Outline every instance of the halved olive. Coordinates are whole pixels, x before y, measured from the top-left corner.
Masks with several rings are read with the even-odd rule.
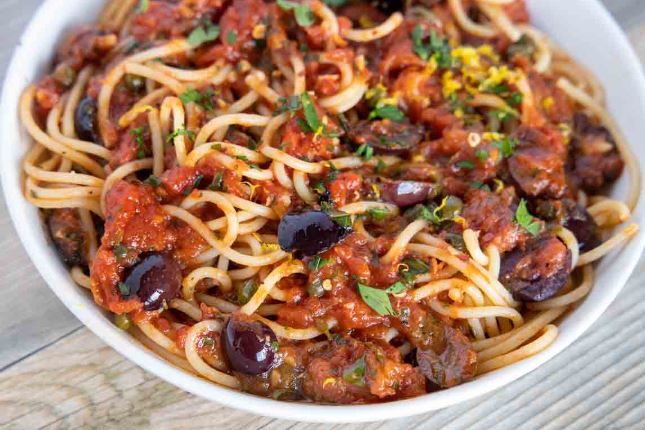
[[[75,130],[78,137],[83,140],[98,143],[97,126],[97,104],[95,99],[89,96],[85,96],[80,102],[75,112]]]
[[[257,321],[246,321],[233,316],[226,323],[222,331],[222,347],[228,359],[229,364],[232,369],[245,374],[254,375],[262,374],[272,369],[275,361],[275,353],[274,346],[277,342],[277,338],[275,334],[269,327],[262,323]]]
[[[426,182],[408,181],[388,181],[379,185],[379,189],[383,200],[390,202],[400,207],[406,207],[425,202],[428,198],[433,196],[434,185]]]
[[[129,299],[136,295],[144,305],[144,309],[150,311],[160,309],[164,301],[169,301],[176,297],[181,287],[182,276],[179,264],[170,256],[166,254],[158,254],[154,253],[145,255],[138,263],[127,270],[124,283],[127,291],[123,298]]]
[[[285,215],[281,220],[278,229],[278,239],[281,249],[288,252],[294,252],[300,255],[307,256],[311,256],[316,255],[327,250],[338,243],[343,239],[351,232],[351,228],[342,226],[327,213],[322,211],[310,211],[305,213],[289,214]]]

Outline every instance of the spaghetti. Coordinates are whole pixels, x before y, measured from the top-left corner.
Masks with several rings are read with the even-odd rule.
[[[111,0],[95,25],[75,30],[59,50],[54,71],[24,92],[19,107],[22,122],[35,144],[24,160],[25,197],[43,211],[50,235],[77,284],[91,291],[98,305],[115,314],[115,323],[173,364],[221,385],[279,399],[335,403],[369,403],[411,397],[457,384],[542,352],[558,337],[557,321],[592,290],[595,262],[637,234],[638,226],[628,222],[640,194],[639,165],[613,119],[603,107],[604,94],[598,81],[530,23],[523,0],[408,1],[403,9],[390,2],[246,0],[214,1]],[[625,204],[605,196],[625,165],[630,186]]]

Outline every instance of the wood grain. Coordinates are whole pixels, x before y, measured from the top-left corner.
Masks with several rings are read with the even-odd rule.
[[[183,392],[140,369],[113,351],[81,325],[52,294],[29,261],[13,230],[3,202],[0,206],[0,248],[4,263],[0,281],[4,300],[0,301],[0,428],[92,428],[111,429],[161,428],[284,429],[353,428],[382,429],[416,428],[439,429],[539,429],[638,429],[645,428],[645,319],[641,318],[645,311],[645,260],[641,261],[633,278],[614,304],[581,339],[543,367],[489,396],[437,412],[401,420],[354,426],[325,426],[289,422],[255,416],[219,406]],[[4,77],[4,68],[24,26],[41,0],[0,0],[0,16],[4,17],[0,31],[0,76]],[[645,5],[642,0],[606,0],[606,4],[627,30],[641,58],[645,60]]]

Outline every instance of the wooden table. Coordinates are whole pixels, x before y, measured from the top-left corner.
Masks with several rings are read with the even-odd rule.
[[[183,392],[137,367],[112,350],[78,322],[55,297],[42,280],[19,243],[2,200],[0,204],[0,252],[3,270],[0,274],[0,287],[3,293],[0,303],[0,428],[140,428],[189,428],[302,429],[320,427],[255,416],[219,406]],[[442,411],[402,420],[345,427],[350,428],[410,428],[491,429],[542,428],[645,429],[645,279],[643,258],[631,280],[614,304],[581,339],[543,367],[490,395]],[[0,67],[3,75],[12,50],[25,24],[41,0],[1,0],[0,4],[1,28]],[[640,0],[605,0],[608,6],[628,33],[641,58],[645,61],[645,4]]]

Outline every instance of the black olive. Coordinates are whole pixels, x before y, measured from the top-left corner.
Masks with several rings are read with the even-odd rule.
[[[47,219],[47,223],[51,237],[60,255],[65,262],[70,265],[77,265],[81,266],[87,264],[86,259],[86,255],[87,239],[77,210],[66,208],[51,210]]]
[[[598,233],[599,228],[592,216],[580,205],[576,203],[567,207],[566,216],[564,226],[572,232],[578,241],[579,249],[582,251],[587,251],[594,248],[600,244],[600,241]]]
[[[400,123],[389,120],[377,120],[375,121],[360,121],[354,125],[348,134],[348,139],[357,147],[364,144],[371,146],[376,154],[384,154],[406,156],[415,150],[424,137],[424,130],[421,126],[405,123]]]
[[[390,181],[380,184],[379,187],[380,193],[383,200],[390,202],[400,207],[408,207],[425,202],[430,197],[431,197],[435,188],[432,184],[424,182],[408,181]]]
[[[95,99],[89,96],[85,96],[80,102],[75,113],[75,130],[78,137],[82,140],[97,143],[99,141],[97,133],[97,104]]]
[[[565,285],[571,270],[572,259],[570,250],[559,240],[553,236],[542,236],[530,240],[523,248],[518,248],[504,255],[501,263],[500,274],[500,281],[509,289],[516,300],[528,302],[537,302],[546,300],[556,295]]]
[[[257,321],[244,321],[232,316],[226,323],[222,331],[222,346],[228,360],[230,366],[233,370],[246,374],[255,375],[259,375],[267,372],[273,368],[275,361],[275,352],[274,348],[277,343],[277,339],[275,334],[269,327],[262,323]]]
[[[338,222],[334,221],[330,215],[321,211],[311,211],[307,212],[294,214],[287,214],[281,219],[278,228],[278,239],[281,249],[288,252],[293,252],[303,256],[311,256],[316,255],[327,250],[338,243],[343,239],[351,232],[351,228],[347,227],[342,227]]]
[[[165,254],[160,254],[152,253],[144,255],[140,261],[126,271],[125,282],[124,281],[126,294],[121,294],[127,299],[132,298],[136,295],[144,305],[144,309],[150,311],[160,309],[164,301],[168,301],[176,297],[181,287],[182,276],[179,264],[171,257]]]

